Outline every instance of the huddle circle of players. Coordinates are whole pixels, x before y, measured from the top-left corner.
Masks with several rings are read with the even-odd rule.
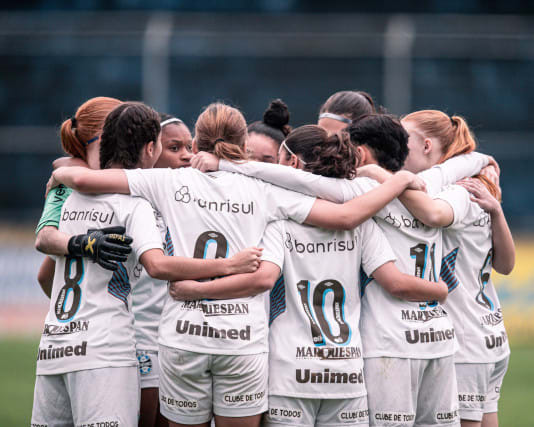
[[[491,279],[491,270],[509,275],[515,263],[514,243],[500,204],[499,166],[492,157],[476,152],[476,142],[464,119],[434,110],[416,111],[399,119],[380,110],[366,92],[344,91],[333,94],[320,109],[318,124],[290,129],[288,107],[280,100],[272,101],[261,120],[248,125],[239,109],[218,102],[210,105],[198,116],[193,137],[184,122],[139,103],[101,97],[89,99],[61,126],[61,143],[68,157],[57,159],[47,187],[47,200],[37,228],[36,247],[47,255],[37,277],[50,302],[39,347],[31,426],[208,426],[213,420],[217,426],[441,426],[468,425],[496,426],[499,395],[510,352],[499,301]]]

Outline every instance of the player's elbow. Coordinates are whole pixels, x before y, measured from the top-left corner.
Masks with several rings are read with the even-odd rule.
[[[493,265],[494,270],[498,273],[503,275],[507,275],[511,274],[514,268],[515,264],[515,254],[514,256],[509,258],[510,259],[495,261],[497,260],[494,260]]]
[[[72,179],[71,188],[76,191],[83,193],[91,193],[94,189],[92,185],[91,184],[91,179],[87,176],[84,174],[79,174],[81,175],[74,176]]]
[[[143,260],[143,266],[149,276],[155,279],[162,280],[168,280],[168,276],[162,264],[152,257]]]
[[[450,224],[452,221],[448,219],[441,210],[437,209],[432,209],[427,213],[422,221],[427,226],[436,228],[440,227],[444,227]]]

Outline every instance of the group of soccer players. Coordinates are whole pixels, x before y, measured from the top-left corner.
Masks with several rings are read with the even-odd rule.
[[[320,109],[318,123],[290,129],[288,107],[280,100],[271,102],[261,121],[247,125],[240,110],[218,102],[207,106],[195,122],[194,137],[181,119],[158,113],[144,104],[101,97],[88,100],[61,127],[61,143],[68,156],[55,161],[43,214],[37,229],[36,247],[47,255],[37,278],[51,301],[38,351],[32,426],[210,426],[363,426],[498,426],[497,403],[510,352],[498,298],[491,280],[491,269],[509,275],[515,263],[514,243],[500,204],[499,166],[491,157],[475,152],[476,142],[464,119],[433,110],[416,111],[400,119],[382,112],[366,92],[344,91],[333,94]]]

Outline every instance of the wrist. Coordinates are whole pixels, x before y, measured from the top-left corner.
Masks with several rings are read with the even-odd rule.
[[[221,262],[221,268],[223,272],[223,275],[229,275],[236,274],[236,270],[233,258],[217,258],[222,261]]]
[[[492,206],[490,208],[489,213],[491,217],[497,217],[504,214],[503,213],[503,212],[501,204],[498,202],[497,202]]]

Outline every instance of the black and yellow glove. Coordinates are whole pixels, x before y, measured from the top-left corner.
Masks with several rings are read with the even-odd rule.
[[[131,244],[134,239],[124,234],[126,230],[123,226],[115,226],[101,229],[89,229],[86,234],[77,235],[70,238],[68,245],[68,255],[75,257],[86,257],[91,259],[102,267],[108,270],[115,271],[118,267],[117,262],[125,262],[129,254],[132,251]]]

